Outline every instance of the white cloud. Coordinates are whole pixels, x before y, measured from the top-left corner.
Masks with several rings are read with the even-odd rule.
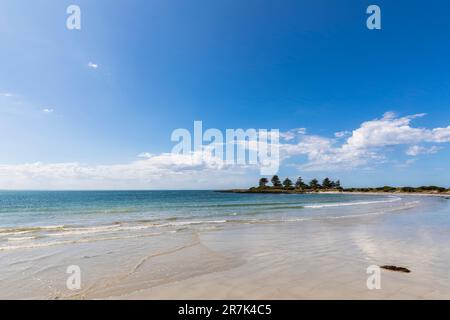
[[[281,144],[281,151],[285,158],[292,157],[298,155],[306,155],[308,160],[305,164],[300,165],[299,168],[303,170],[324,170],[351,169],[357,167],[367,166],[386,161],[386,148],[401,145],[414,145],[422,143],[441,143],[450,142],[450,127],[429,129],[411,127],[411,121],[417,118],[425,116],[425,114],[419,114],[402,117],[397,117],[393,112],[386,112],[381,119],[377,119],[365,122],[357,129],[351,132],[351,134],[340,146],[335,139],[328,138],[324,137],[304,135],[297,144]],[[439,151],[435,147],[427,151],[432,153]]]
[[[286,132],[280,132],[279,137],[280,135],[280,138],[286,141],[290,141],[294,139],[299,135],[303,135],[306,134],[306,128],[295,128],[297,129],[292,129]]]
[[[99,65],[92,62],[89,62],[88,65],[88,67],[95,69],[96,69],[100,66]]]
[[[428,148],[416,145],[409,147],[406,152],[407,155],[412,156],[416,156],[422,154],[433,154],[438,152],[441,148],[437,146],[432,146]]]
[[[137,156],[140,158],[150,158],[155,155],[152,154],[147,152],[146,152],[142,153],[141,153]]]
[[[347,148],[351,149],[381,147],[392,145],[409,144],[433,139],[432,135],[430,130],[419,128],[412,128],[410,125],[411,120],[424,116],[424,114],[420,114],[398,118],[392,113],[388,112],[380,119],[364,122],[361,127],[353,131],[346,144]]]
[[[50,108],[46,108],[42,109],[42,112],[45,113],[50,114],[48,113],[53,113],[54,111],[54,109]]]
[[[244,181],[251,184],[259,174],[256,167],[253,171],[247,167],[227,165],[220,159],[207,155],[202,157],[201,153],[194,153],[187,155],[165,153],[127,163],[108,165],[89,165],[76,162],[58,163],[33,163],[14,165],[0,165],[0,188],[11,189],[41,188],[56,189],[105,189],[150,188],[156,189],[167,188],[181,189],[223,188],[236,186],[236,181]]]
[[[335,132],[334,135],[336,138],[342,138],[351,134],[351,132],[349,131],[338,131],[340,132]]]

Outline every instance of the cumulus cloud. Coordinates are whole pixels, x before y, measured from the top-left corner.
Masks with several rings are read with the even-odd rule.
[[[325,170],[348,169],[375,164],[386,161],[386,148],[401,145],[416,145],[422,143],[441,143],[450,142],[450,127],[429,129],[412,127],[411,122],[415,119],[425,116],[425,114],[416,114],[403,117],[399,117],[392,112],[386,112],[381,119],[376,119],[362,123],[360,127],[352,131],[348,138],[340,145],[336,139],[317,136],[312,136],[304,135],[299,138],[299,142],[295,144],[283,144],[279,146],[286,158],[298,155],[306,155],[308,160],[305,164],[298,165],[301,170]],[[427,149],[413,148],[409,153],[422,152],[434,153],[438,151],[437,147]]]
[[[433,133],[429,130],[421,128],[414,128],[409,125],[411,121],[416,118],[422,117],[426,114],[419,114],[398,118],[393,113],[388,112],[380,119],[364,122],[359,129],[353,131],[346,144],[349,149],[373,148],[394,145],[416,143],[422,141],[433,140]]]

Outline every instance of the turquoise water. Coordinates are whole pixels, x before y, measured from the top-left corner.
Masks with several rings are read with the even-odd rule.
[[[85,224],[89,225],[110,222],[130,221],[142,219],[172,219],[217,218],[232,219],[236,217],[243,219],[265,219],[309,216],[310,212],[306,210],[314,208],[366,204],[388,203],[397,201],[399,197],[387,196],[342,195],[317,194],[313,195],[230,194],[211,191],[79,191],[57,192],[42,192],[29,191],[25,192],[0,192],[0,227],[12,227],[41,226],[67,224]]]
[[[22,192],[0,191],[0,250],[9,250],[50,246],[63,244],[146,236],[195,228],[205,230],[221,228],[241,224],[250,224],[296,222],[316,220],[323,221],[384,214],[394,212],[416,206],[419,202],[393,195],[304,194],[237,194],[208,191],[92,191],[40,192],[34,191]]]

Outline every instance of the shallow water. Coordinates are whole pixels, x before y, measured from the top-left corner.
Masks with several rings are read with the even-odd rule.
[[[296,221],[315,219],[330,219],[362,214],[359,207],[363,206],[371,213],[375,214],[408,205],[398,197],[388,196],[334,195],[260,195],[219,193],[210,191],[119,191],[115,192],[0,192],[0,251],[22,248],[32,248],[63,244],[113,239],[157,232],[174,231],[194,225],[198,226],[219,225],[234,223],[258,223]]]
[[[106,191],[102,192],[0,192],[0,298],[9,298],[182,298],[405,298],[450,297],[448,264],[450,260],[450,218],[449,200],[421,196],[321,194],[303,195],[231,194],[208,191]],[[413,272],[408,275],[383,272],[384,290],[368,291],[366,285],[366,268],[372,264],[395,264],[412,268]],[[67,269],[70,264],[80,266],[82,273],[82,288],[73,292],[66,287]]]

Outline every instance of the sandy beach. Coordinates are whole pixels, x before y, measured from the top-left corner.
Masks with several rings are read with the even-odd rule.
[[[31,298],[36,299],[446,299],[450,298],[450,275],[448,271],[450,239],[450,202],[445,198],[402,195],[400,200],[388,198],[384,201],[349,202],[310,206],[313,216],[291,219],[298,216],[299,209],[291,209],[292,215],[276,221],[272,217],[256,220],[237,219],[228,221],[222,220],[194,221],[149,228],[142,224],[130,226],[120,224],[120,230],[110,226],[71,229],[47,230],[45,236],[53,242],[25,242],[26,232],[18,236],[0,251],[0,298],[11,299]],[[394,265],[410,268],[411,274],[381,270],[381,290],[367,289],[367,268],[372,265]],[[67,268],[71,265],[79,266],[81,271],[81,289],[72,291],[66,288]],[[65,241],[52,241],[57,237],[64,237]]]

